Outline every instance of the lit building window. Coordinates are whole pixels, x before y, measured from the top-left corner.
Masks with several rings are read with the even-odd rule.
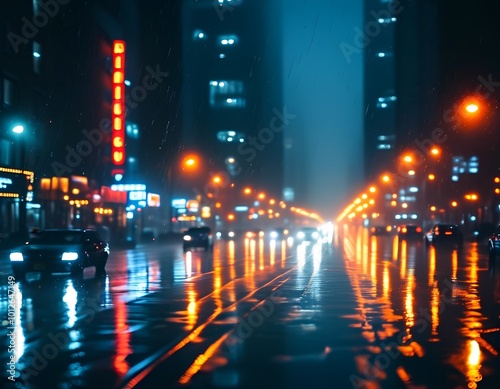
[[[397,18],[395,17],[392,17],[388,18],[380,18],[378,19],[378,23],[383,24],[388,24],[393,23],[397,21]]]
[[[33,0],[33,14],[36,15],[39,13],[40,7],[40,2],[42,1],[38,0]]]
[[[230,46],[235,45],[237,44],[239,40],[237,36],[233,34],[229,35],[227,35],[219,36],[218,41],[220,45],[225,46]]]
[[[382,150],[389,150],[393,148],[394,143],[395,139],[395,135],[381,135],[377,136],[377,138],[378,143],[377,145],[377,149]]]
[[[245,141],[245,137],[244,133],[238,132],[233,130],[230,130],[226,131],[219,131],[217,134],[217,139],[222,142],[237,142],[242,143]]]
[[[126,126],[126,131],[127,137],[128,137],[132,139],[138,139],[139,137],[139,129],[136,123],[127,123]]]
[[[216,81],[214,80],[209,82],[209,100],[210,106],[215,108],[234,107],[244,107],[246,104],[244,82],[235,80],[229,81],[222,80]]]
[[[388,144],[378,144],[377,147],[377,149],[382,150],[387,150],[392,149],[392,145]]]
[[[477,174],[479,170],[479,161],[477,156],[472,156],[469,161],[468,164],[468,173],[473,174]]]
[[[199,29],[198,29],[193,32],[193,40],[206,40],[207,36],[205,32]]]
[[[393,57],[393,53],[391,52],[377,52],[376,55],[376,57],[381,58],[386,58]]]
[[[377,103],[377,108],[388,108],[390,104],[391,106],[396,100],[397,102],[397,97],[395,96],[388,96],[384,97],[379,97]]]
[[[238,5],[243,1],[241,0],[217,0],[217,1],[220,7],[225,5],[229,6],[229,5],[233,6]]]
[[[13,102],[13,84],[11,80],[4,78],[2,84],[2,91],[1,89],[2,95],[2,102],[3,106],[8,107],[6,106],[11,106]]]
[[[40,74],[41,73],[42,49],[41,44],[35,41],[33,43],[33,69],[36,74]]]

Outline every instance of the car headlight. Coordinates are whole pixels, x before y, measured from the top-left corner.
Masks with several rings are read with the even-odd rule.
[[[64,252],[62,255],[62,260],[65,261],[73,261],[78,259],[78,253],[74,252]]]
[[[312,236],[314,240],[315,239],[318,239],[319,237],[319,233],[317,232],[313,232]]]
[[[184,241],[191,241],[192,239],[192,237],[188,235],[184,235],[183,238]]]
[[[228,234],[229,237],[232,238],[236,235],[235,234],[233,231],[230,231]]]
[[[270,238],[276,239],[278,237],[278,233],[276,231],[272,231],[270,235],[272,237]]]
[[[302,232],[298,232],[297,234],[297,238],[300,239],[304,239],[305,237],[305,233],[301,231]]]
[[[23,256],[21,252],[12,252],[14,253],[10,253],[10,261],[23,261]]]

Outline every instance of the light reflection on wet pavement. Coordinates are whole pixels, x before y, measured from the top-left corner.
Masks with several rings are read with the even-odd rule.
[[[217,241],[213,253],[195,252],[182,253],[181,245],[153,244],[134,250],[112,252],[105,277],[88,274],[89,278],[81,280],[58,278],[16,284],[19,320],[16,325],[17,368],[24,371],[17,384],[27,379],[33,388],[124,387],[262,387],[285,388],[314,387],[359,388],[364,387],[499,388],[500,312],[500,269],[489,270],[485,248],[474,242],[467,242],[463,250],[426,248],[422,242],[401,242],[391,237],[372,237],[361,229],[341,236],[333,249],[312,245],[291,246],[284,241],[247,240],[243,242]],[[7,291],[2,282],[1,311],[7,312]],[[5,345],[0,354],[7,359],[7,336],[1,336]]]

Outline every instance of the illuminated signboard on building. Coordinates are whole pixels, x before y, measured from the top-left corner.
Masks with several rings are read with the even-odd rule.
[[[159,207],[160,205],[160,194],[148,193],[147,201],[147,205],[150,207]]]
[[[111,157],[113,165],[119,167],[123,166],[125,159],[125,42],[117,40],[113,42],[113,64],[112,87],[112,120]],[[114,173],[123,173],[123,169],[115,169]]]
[[[32,184],[34,180],[34,173],[30,171],[0,167],[0,198],[16,198],[25,197],[27,201],[31,201],[32,197]]]

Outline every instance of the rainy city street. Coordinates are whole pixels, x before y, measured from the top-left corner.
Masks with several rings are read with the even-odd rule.
[[[423,242],[400,241],[394,236],[370,236],[365,229],[344,229],[329,243],[295,243],[261,238],[230,241],[216,240],[213,252],[195,251],[183,252],[180,242],[156,242],[128,250],[113,250],[104,276],[87,267],[81,279],[57,276],[39,277],[35,272],[13,285],[16,311],[16,350],[21,356],[16,365],[17,382],[25,387],[42,388],[115,387],[120,388],[177,387],[262,387],[266,388],[335,387],[343,388],[396,387],[459,388],[471,387],[496,388],[500,379],[497,367],[500,336],[498,301],[500,294],[500,270],[488,267],[487,251],[478,242],[465,242],[463,249],[426,247]],[[7,312],[8,288],[5,275],[2,279],[1,312]],[[3,352],[7,353],[9,338],[4,325],[1,339]]]
[[[164,388],[223,389],[500,389],[500,0],[17,0],[0,2],[0,367],[0,389],[149,389]]]

